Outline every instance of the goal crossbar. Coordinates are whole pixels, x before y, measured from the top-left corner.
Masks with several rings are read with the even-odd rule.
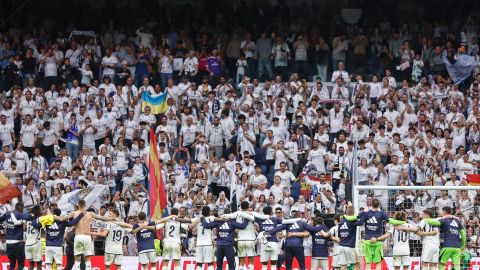
[[[354,205],[355,211],[359,212],[358,206],[359,192],[362,190],[441,190],[449,190],[453,191],[462,190],[480,190],[480,186],[398,186],[372,185],[368,186],[354,185],[352,187],[352,197]]]
[[[408,190],[413,191],[413,190],[422,191],[450,191],[471,190],[469,191],[476,190],[480,190],[480,186],[400,186],[372,185],[368,186],[352,185],[352,200],[353,206],[355,210],[355,213],[358,213],[360,209],[359,204],[359,200],[361,191],[369,190],[373,191],[376,190],[391,191],[389,190],[396,191],[400,191],[400,190],[404,191]],[[357,227],[357,238],[356,236],[357,248],[361,247],[359,244],[361,238],[360,227]]]

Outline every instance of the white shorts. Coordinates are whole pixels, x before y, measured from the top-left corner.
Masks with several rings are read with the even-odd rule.
[[[332,257],[332,268],[339,268],[340,266],[338,262],[339,257],[338,252],[337,254],[333,254]]]
[[[439,246],[434,244],[424,244],[423,249],[422,247],[421,261],[427,263],[438,263],[439,259]]]
[[[312,258],[311,263],[311,269],[314,270],[318,270],[319,266],[322,270],[329,270],[328,265],[328,258]]]
[[[393,265],[394,267],[409,266],[410,264],[410,256],[393,256]]]
[[[196,262],[199,263],[213,263],[214,261],[214,252],[213,245],[209,245],[211,246],[198,246],[196,249]]]
[[[53,264],[54,261],[58,266],[58,264],[62,264],[63,260],[63,248],[61,247],[50,246],[46,246],[45,253],[45,263],[48,264]]]
[[[80,235],[75,235],[74,242],[74,254],[75,256],[79,255],[90,256],[94,255],[93,248],[93,243],[92,239],[90,235],[86,235],[78,234]]]
[[[152,264],[157,262],[156,252],[154,251],[147,251],[149,252],[139,253],[138,258],[139,256],[139,263],[142,265],[147,265],[149,262],[152,263]]]
[[[253,257],[256,255],[255,252],[255,241],[253,240],[247,240],[243,241],[238,241],[237,248],[237,256],[240,257]]]
[[[169,260],[167,261],[174,260],[180,260],[181,258],[181,247],[179,243],[171,242],[164,242],[163,244],[162,261]]]
[[[104,255],[104,259],[105,265],[109,266],[113,264],[118,265],[122,265],[123,255],[119,254],[115,254],[105,253]]]
[[[340,246],[339,245],[338,264],[341,266],[345,266],[352,265],[358,263],[358,256],[357,252],[355,248]]]
[[[25,246],[25,258],[30,261],[37,262],[41,262],[42,260],[42,246],[40,241],[39,240],[36,244]]]
[[[274,242],[268,242],[265,244],[262,243],[260,246],[260,262],[277,261],[278,259],[278,243]]]

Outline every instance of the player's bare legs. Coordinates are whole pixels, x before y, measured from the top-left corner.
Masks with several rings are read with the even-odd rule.
[[[79,213],[84,213],[84,215],[80,222],[75,225],[75,239],[74,250],[80,246],[80,249],[84,249],[86,245],[91,244],[93,245],[92,240],[90,235],[90,231],[92,216],[89,212],[86,212],[86,205],[84,200],[80,200],[77,205],[78,209],[74,213],[74,218],[81,214]],[[85,270],[91,270],[91,265],[90,254],[85,252],[85,249],[83,252],[85,263]],[[82,254],[75,254],[75,263],[73,269],[75,270],[79,270],[81,261]]]

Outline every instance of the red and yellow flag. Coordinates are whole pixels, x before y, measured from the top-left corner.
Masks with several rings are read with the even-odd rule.
[[[149,166],[149,178],[150,212],[149,216],[151,220],[158,220],[162,218],[163,211],[164,211],[167,205],[167,201],[166,194],[165,185],[163,181],[163,177],[161,171],[161,166],[158,153],[157,146],[156,137],[153,128],[151,128],[150,133],[150,143]]]
[[[466,174],[466,178],[468,182],[469,185],[476,186],[480,185],[480,174]]]
[[[18,188],[13,185],[3,173],[0,173],[0,204],[4,204],[6,203],[13,198],[21,196],[21,192],[18,189]]]

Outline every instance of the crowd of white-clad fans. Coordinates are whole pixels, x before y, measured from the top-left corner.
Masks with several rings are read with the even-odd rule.
[[[228,33],[194,33],[187,30],[159,29],[143,26],[130,33],[114,28],[93,35],[78,33],[68,38],[62,34],[22,30],[13,27],[0,33],[0,170],[23,194],[1,207],[11,210],[18,201],[24,202],[26,212],[38,203],[46,214],[56,207],[63,194],[101,184],[109,187],[96,210],[101,216],[115,208],[127,222],[133,221],[140,212],[149,212],[149,148],[158,147],[169,208],[178,208],[180,216],[195,217],[206,204],[219,215],[233,204],[248,201],[255,212],[270,205],[278,216],[288,217],[293,209],[307,216],[336,214],[352,197],[352,185],[417,185],[418,191],[373,191],[362,193],[357,204],[366,209],[373,198],[379,199],[386,211],[406,210],[411,223],[419,222],[419,213],[428,208],[437,209],[451,205],[465,223],[472,253],[478,255],[480,191],[422,191],[421,186],[450,186],[469,185],[464,175],[478,173],[479,163],[480,120],[479,99],[480,70],[476,69],[470,78],[457,86],[452,82],[441,59],[443,52],[451,59],[462,52],[480,58],[477,41],[478,21],[469,16],[457,36],[449,34],[455,30],[441,24],[428,31],[405,25],[400,31],[382,24],[380,28],[350,30],[331,38],[297,27],[298,22],[292,21],[288,31],[275,33],[243,30]],[[141,108],[143,91],[154,97],[166,93],[169,110],[156,116],[149,107]],[[191,233],[185,232],[184,253],[193,255],[195,247]],[[135,255],[135,237],[125,238],[125,254]],[[150,128],[154,130],[158,145],[150,145]],[[5,234],[0,235],[0,255],[5,249]],[[376,63],[372,69],[366,63],[371,60]]]

